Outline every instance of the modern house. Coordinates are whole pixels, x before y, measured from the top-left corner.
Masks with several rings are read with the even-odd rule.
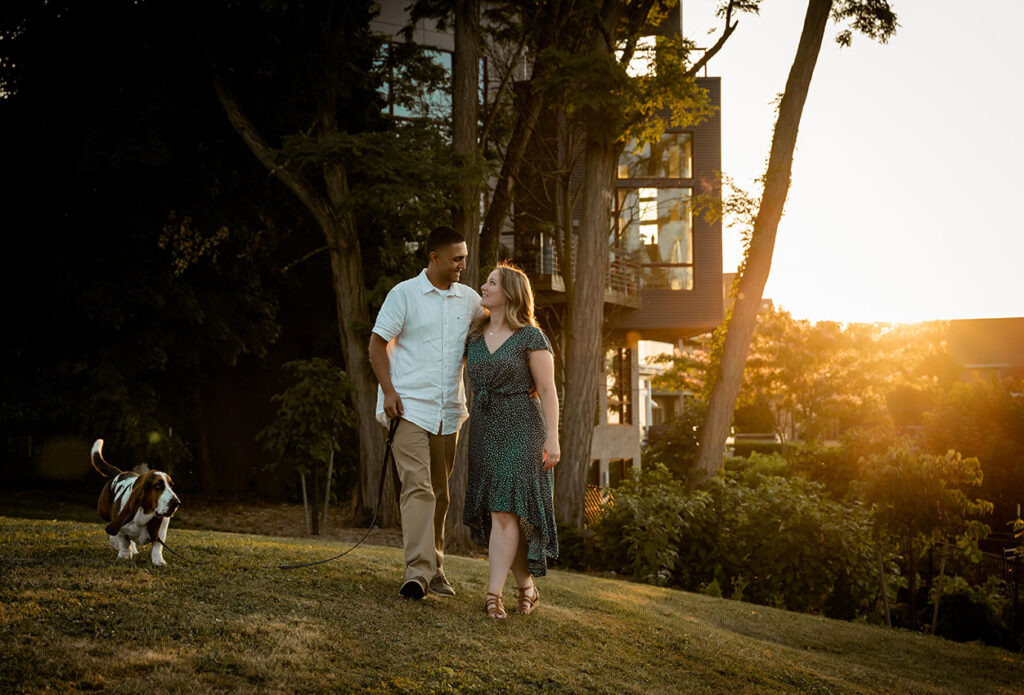
[[[721,144],[721,85],[718,77],[702,77],[697,80],[717,109],[711,118],[693,127],[669,129],[658,142],[638,149],[627,143],[618,162],[605,297],[606,349],[588,479],[590,485],[614,486],[631,467],[640,465],[642,446],[651,425],[663,424],[681,411],[684,393],[654,393],[651,382],[661,369],[653,358],[685,349],[685,340],[715,329],[724,317],[721,222],[710,222],[694,212],[696,196],[720,196]],[[528,180],[517,191],[513,228],[503,239],[504,248],[531,277],[547,332],[557,339],[565,302],[564,283],[552,240],[538,221],[551,213],[544,209],[543,184]],[[542,123],[533,143],[533,158],[540,159],[558,146],[556,123]],[[582,183],[582,166],[577,160],[571,177],[574,190]],[[661,30],[679,33],[679,14],[669,18]]]

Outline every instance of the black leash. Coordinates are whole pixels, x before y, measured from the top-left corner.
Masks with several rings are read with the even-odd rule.
[[[400,418],[396,416],[390,423],[386,447],[380,475],[377,503],[373,517],[367,530],[357,542],[345,551],[327,559],[307,563],[278,566],[282,570],[289,570],[314,566],[333,561],[346,555],[360,545],[368,536],[375,526],[378,515],[382,505],[385,480],[387,474],[389,458],[394,462],[394,457],[392,447],[395,434]]]
[[[158,537],[152,539],[152,543],[159,543],[165,549],[179,558],[190,564],[202,564],[188,558],[178,553]]]
[[[380,475],[377,504],[374,515],[367,530],[357,542],[342,553],[326,559],[308,563],[278,566],[282,570],[290,570],[323,564],[340,558],[349,553],[360,545],[367,538],[374,527],[383,501],[383,494],[385,479],[388,469],[389,458],[394,463],[394,457],[392,449],[394,436],[400,419],[396,417],[390,424],[385,453]],[[212,564],[210,563],[201,563],[186,557],[177,552],[158,537],[154,537],[151,542],[160,544],[165,549],[188,564]]]

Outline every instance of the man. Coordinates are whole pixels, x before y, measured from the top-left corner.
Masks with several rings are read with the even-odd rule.
[[[392,446],[402,488],[400,501],[406,569],[399,595],[420,600],[429,590],[443,597],[456,595],[443,573],[444,527],[449,501],[448,481],[454,462],[458,429],[468,416],[462,377],[463,351],[471,321],[481,309],[478,292],[457,282],[466,265],[467,247],[464,237],[449,226],[440,226],[431,231],[426,246],[428,265],[418,276],[400,283],[390,291],[378,315],[369,343],[369,359],[380,386],[378,390],[377,419],[384,425],[389,419],[400,418]]]

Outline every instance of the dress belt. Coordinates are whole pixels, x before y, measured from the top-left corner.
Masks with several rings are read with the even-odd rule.
[[[478,403],[480,408],[484,410],[489,408],[492,392],[485,386],[474,392],[474,403]],[[532,390],[524,390],[513,392],[507,392],[497,391],[493,392],[493,396],[501,396],[508,397],[520,395],[529,395],[534,391]]]

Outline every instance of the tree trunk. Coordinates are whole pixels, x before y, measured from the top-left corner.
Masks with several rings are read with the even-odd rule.
[[[931,635],[935,635],[937,624],[937,620],[942,593],[944,578],[944,572],[946,563],[948,547],[948,543],[943,542],[941,559],[937,585],[930,632]]]
[[[322,511],[322,517],[320,529],[320,534],[324,535],[326,532],[331,491],[331,486],[333,474],[334,460],[334,451],[332,447],[329,457],[326,479],[324,499]]]
[[[524,157],[544,106],[545,101],[538,89],[553,69],[548,61],[534,60],[531,74],[520,100],[512,97],[518,113],[505,153],[492,197],[485,216],[481,233],[479,262],[482,270],[495,265],[499,261],[500,236],[513,202],[512,185],[517,180]],[[536,39],[535,54],[539,55],[547,48],[555,46],[564,36],[565,25],[572,12],[572,3],[541,3],[535,31],[532,35]]]
[[[565,523],[582,530],[584,519],[584,494],[593,436],[599,369],[603,362],[601,351],[602,343],[604,295],[608,258],[608,243],[612,205],[611,188],[615,159],[615,146],[598,135],[588,134],[585,146],[584,179],[582,193],[582,221],[576,261],[573,268],[573,293],[568,299],[568,338],[566,342],[566,382],[564,415],[562,419],[562,459],[556,470],[555,509],[557,516]]]
[[[878,564],[880,586],[880,590],[882,595],[886,621],[887,626],[891,628],[892,626],[890,608],[888,596],[887,583],[882,552],[880,547],[877,547],[876,553]]]
[[[736,301],[726,327],[726,337],[719,368],[711,393],[708,411],[702,431],[698,467],[709,473],[720,472],[724,459],[724,447],[740,387],[748,353],[770,268],[778,225],[789,189],[793,157],[800,120],[833,2],[829,0],[809,0],[802,33],[781,103],[775,128],[763,194],[753,230]]]
[[[911,628],[916,630],[918,626],[918,615],[916,595],[917,591],[916,580],[917,567],[913,536],[908,536],[908,568],[907,572],[908,582],[910,614]]]
[[[542,100],[532,86],[539,77],[536,67],[523,104],[521,113],[517,119],[510,139],[490,204],[488,207],[480,237],[479,263],[482,270],[497,263],[500,247],[500,235],[512,203],[512,192],[511,185],[518,177],[524,155],[537,123],[543,104]]]
[[[359,439],[360,481],[355,510],[370,516],[377,505],[375,493],[381,471],[380,457],[384,448],[384,432],[375,419],[377,383],[371,372],[366,348],[370,327],[359,239],[350,215],[336,213],[348,196],[346,172],[339,164],[326,164],[322,170],[323,192],[290,168],[279,152],[270,147],[242,110],[220,75],[213,76],[216,93],[232,126],[263,165],[288,187],[305,206],[321,228],[329,249],[341,347],[346,370],[354,385],[352,400]],[[316,97],[316,119],[318,138],[328,140],[339,133],[335,116],[336,100],[328,84]],[[398,515],[391,481],[379,519],[384,526],[397,523]]]
[[[457,0],[455,11],[455,46],[453,68],[453,119],[452,142],[456,161],[467,168],[467,172],[461,178],[453,211],[454,228],[466,238],[469,253],[462,281],[475,289],[478,282],[480,228],[480,184],[474,175],[477,156],[477,129],[480,51],[479,46],[479,0]]]
[[[455,46],[453,70],[453,149],[457,160],[474,171],[477,158],[477,112],[479,73],[479,0],[457,0],[455,12]],[[467,242],[468,256],[462,282],[476,289],[479,282],[480,236],[480,185],[473,175],[464,175],[459,187],[453,213],[454,228],[464,236]],[[450,504],[446,521],[446,545],[452,549],[466,551],[471,545],[469,529],[461,523],[468,472],[468,430],[461,438],[456,454],[456,459],[449,485]]]
[[[305,473],[299,473],[300,477],[304,512],[305,527],[307,535],[311,535],[312,531],[311,518],[307,490]]]
[[[460,432],[457,444],[456,455],[452,474],[449,480],[449,507],[445,523],[445,542],[446,548],[452,551],[465,553],[471,549],[473,545],[469,527],[462,523],[466,487],[468,480],[468,458],[470,442],[468,434],[469,428],[464,426]],[[472,401],[468,377],[464,375],[464,381],[470,405]]]
[[[192,393],[193,399],[193,407],[197,425],[198,449],[198,462],[202,495],[206,497],[214,496],[218,491],[216,469],[210,452],[209,441],[205,419],[205,409],[202,391],[202,379],[198,353],[194,363],[194,372]]]
[[[311,535],[321,535],[319,502],[320,500],[320,477],[317,473],[317,465],[311,466],[310,477],[309,506],[309,512],[311,520]]]
[[[330,256],[340,338],[346,371],[353,382],[352,405],[354,409],[359,442],[360,464],[360,487],[361,505],[357,505],[357,512],[361,509],[367,517],[376,512],[378,484],[382,473],[380,458],[384,448],[384,431],[376,420],[377,382],[371,371],[366,348],[370,323],[365,296],[361,257],[357,238],[353,239],[335,230],[325,230],[330,249]],[[388,478],[381,508],[378,512],[378,520],[384,527],[398,523],[397,507],[394,503],[393,481]],[[344,238],[349,243],[338,243]]]

